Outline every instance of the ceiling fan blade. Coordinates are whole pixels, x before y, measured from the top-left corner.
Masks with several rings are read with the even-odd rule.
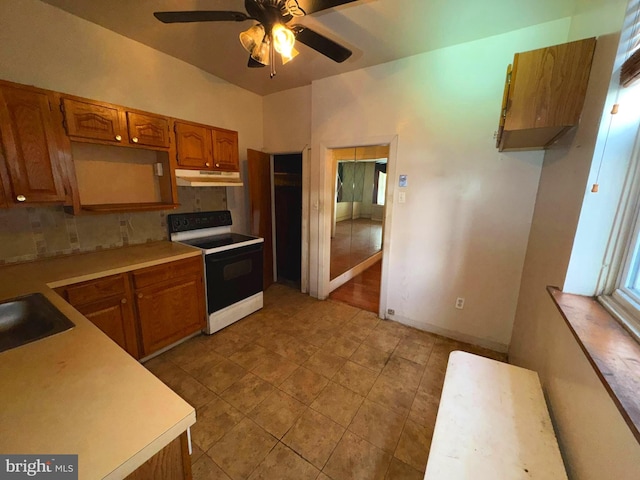
[[[342,63],[352,55],[352,51],[348,49],[328,38],[302,25],[293,25],[290,27],[296,36],[296,40],[302,43],[324,55],[338,63]]]
[[[307,15],[324,10],[345,4],[351,3],[357,0],[297,0],[300,7]]]
[[[251,18],[242,12],[226,11],[174,11],[170,12],[155,12],[154,15],[157,19],[164,23],[189,23],[193,22],[232,21],[240,22]]]
[[[250,68],[261,68],[267,66],[255,60],[250,54],[247,66]]]

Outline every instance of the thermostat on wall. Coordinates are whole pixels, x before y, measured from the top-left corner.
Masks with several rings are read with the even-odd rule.
[[[399,175],[399,187],[407,187],[407,175]]]

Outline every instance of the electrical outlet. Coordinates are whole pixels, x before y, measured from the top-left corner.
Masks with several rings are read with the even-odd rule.
[[[456,299],[455,308],[458,309],[463,309],[464,307],[465,299],[461,297],[459,297]]]
[[[395,315],[395,310],[393,309],[388,309],[387,312],[390,315]]]

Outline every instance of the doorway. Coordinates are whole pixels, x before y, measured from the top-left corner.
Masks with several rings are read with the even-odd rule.
[[[301,286],[302,227],[302,153],[295,154],[274,155],[274,186],[276,263],[277,281],[295,288],[299,290]]]
[[[389,153],[389,145],[374,145],[332,149],[333,171],[332,181],[334,185],[330,247],[330,297],[373,312],[378,313],[380,300],[383,227],[387,177],[387,165]]]

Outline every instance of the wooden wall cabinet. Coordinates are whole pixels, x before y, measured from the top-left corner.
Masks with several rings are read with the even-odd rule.
[[[169,135],[169,118],[147,113],[131,111],[122,107],[105,103],[67,97],[62,97],[62,106],[67,134],[74,140],[81,141],[102,141],[117,144],[134,145],[165,148],[169,148],[170,144]]]
[[[586,93],[596,41],[595,37],[587,39],[516,54],[512,66],[508,69],[501,111],[496,145],[500,151],[544,149],[556,141],[559,137],[578,124]]]
[[[177,147],[177,163],[180,168],[229,172],[239,172],[238,132],[181,121],[174,121]]]
[[[203,277],[203,262],[201,256],[190,259],[174,262],[135,271],[132,274],[135,290],[136,304],[139,320],[143,356],[147,356],[154,352],[204,328],[206,319]]]
[[[22,87],[2,83],[0,87],[0,130],[2,155],[4,163],[1,173],[6,205],[37,203],[64,202],[66,198],[63,176],[63,150],[55,123],[51,97],[44,91],[28,87]]]

